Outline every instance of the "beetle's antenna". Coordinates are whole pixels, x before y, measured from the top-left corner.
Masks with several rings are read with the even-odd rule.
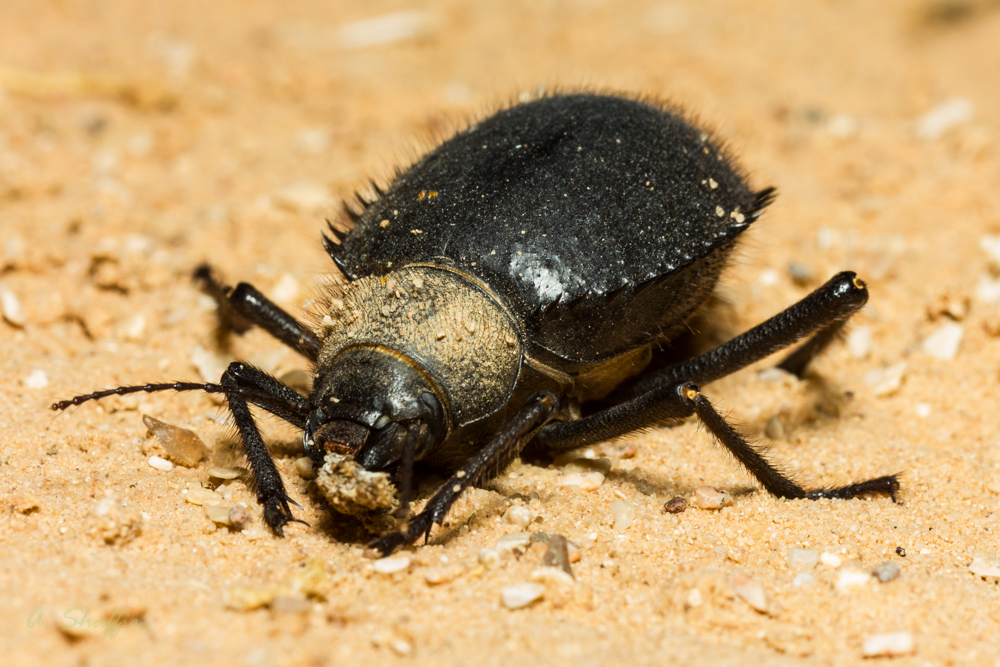
[[[53,411],[62,411],[70,407],[94,400],[98,400],[114,395],[124,395],[143,392],[150,393],[165,391],[203,391],[207,393],[222,393],[228,396],[239,396],[250,402],[264,400],[270,402],[274,400],[273,396],[264,392],[244,387],[227,387],[222,385],[209,383],[176,382],[174,383],[159,383],[120,387],[77,396],[71,399],[61,401],[54,403],[50,406]],[[308,410],[308,406],[303,406],[303,410]]]

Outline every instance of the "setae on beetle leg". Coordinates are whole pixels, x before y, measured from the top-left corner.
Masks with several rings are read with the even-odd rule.
[[[754,447],[723,418],[692,382],[679,382],[658,387],[641,396],[584,418],[564,423],[551,424],[542,428],[531,445],[549,452],[567,451],[619,436],[640,429],[663,425],[671,420],[696,414],[705,426],[754,477],[772,494],[784,498],[850,498],[876,493],[886,493],[895,501],[895,494],[899,487],[897,475],[884,476],[845,486],[826,489],[806,490],[766,459],[762,451]]]
[[[441,524],[451,507],[463,491],[470,486],[481,486],[501,473],[519,454],[535,432],[549,420],[558,407],[558,401],[552,392],[542,391],[531,396],[526,403],[506,427],[496,435],[437,491],[421,512],[402,524],[399,530],[372,541],[364,555],[375,558],[387,556],[400,547],[411,543],[421,536],[429,537],[433,524]]]
[[[204,292],[213,298],[218,306],[220,320],[224,326],[238,333],[243,333],[255,324],[277,339],[312,361],[316,361],[321,345],[316,335],[248,283],[240,283],[234,288],[222,284],[210,266],[205,263],[196,268],[193,276]]]
[[[290,522],[306,523],[292,517],[289,504],[301,507],[288,496],[279,472],[256,425],[248,405],[248,401],[261,407],[303,428],[308,413],[295,410],[292,405],[287,405],[287,410],[277,410],[275,405],[280,401],[261,401],[248,398],[241,392],[226,393],[226,398],[242,443],[251,471],[252,486],[263,509],[263,515],[266,522],[277,535],[283,536],[283,526]],[[304,399],[292,390],[262,371],[240,362],[233,362],[222,376],[221,383],[223,387],[244,389],[249,388],[260,390],[263,395],[289,392],[288,398],[295,396],[298,403],[304,403]]]
[[[810,335],[816,334],[778,366],[800,376],[809,361],[834,340],[846,321],[868,301],[868,292],[864,282],[857,278],[854,272],[846,271],[837,274],[826,283],[795,304],[759,325],[704,354],[638,380],[623,392],[623,398],[635,398],[657,387],[683,381],[706,384],[731,374],[779,351]]]

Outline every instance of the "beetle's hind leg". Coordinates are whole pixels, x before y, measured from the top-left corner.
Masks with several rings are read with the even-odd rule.
[[[864,306],[868,299],[867,287],[853,272],[846,271],[837,274],[826,283],[789,308],[705,354],[641,378],[618,393],[625,400],[637,397],[657,387],[688,381],[703,385],[726,376],[784,349],[809,336],[809,340],[779,364],[780,368],[801,376],[810,361],[836,339],[848,319]]]
[[[517,457],[536,431],[550,419],[558,407],[558,402],[554,394],[546,390],[532,395],[508,425],[496,435],[438,490],[420,513],[406,520],[399,530],[375,540],[368,545],[366,555],[373,557],[387,556],[400,547],[412,543],[422,535],[428,537],[434,523],[441,524],[453,504],[468,486],[481,486],[498,475]]]
[[[685,418],[695,414],[715,437],[771,494],[784,498],[850,498],[879,493],[889,494],[894,501],[899,485],[897,475],[884,476],[840,487],[808,490],[802,487],[778,467],[769,461],[762,450],[753,446],[722,417],[693,382],[683,381],[657,387],[638,397],[589,416],[569,422],[550,424],[542,428],[531,445],[549,452],[566,451],[621,436],[639,429],[665,425],[672,420]]]
[[[254,325],[259,326],[277,339],[312,361],[316,361],[320,347],[320,342],[316,335],[248,283],[240,283],[234,288],[223,284],[209,264],[201,264],[194,272],[193,277],[203,291],[216,301],[222,327],[242,334]]]

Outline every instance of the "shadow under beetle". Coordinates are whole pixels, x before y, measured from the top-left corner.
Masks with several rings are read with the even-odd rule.
[[[738,168],[709,137],[670,109],[624,97],[583,93],[551,96],[507,108],[458,133],[402,172],[359,213],[348,212],[355,225],[344,237],[331,226],[323,246],[349,283],[330,297],[317,330],[310,330],[246,283],[225,288],[205,266],[196,274],[225,310],[246,325],[258,325],[314,363],[314,386],[308,398],[247,363],[232,362],[219,384],[177,383],[122,387],[55,403],[54,410],[115,394],[193,389],[225,395],[244,448],[265,520],[278,536],[293,518],[284,484],[252,417],[252,404],[302,429],[305,452],[320,466],[328,450],[350,455],[365,469],[397,471],[405,505],[409,497],[415,460],[453,473],[421,512],[403,521],[397,531],[372,541],[370,553],[385,555],[431,531],[466,487],[485,484],[526,449],[556,454],[695,415],[771,494],[785,498],[849,498],[882,492],[896,499],[896,474],[836,488],[806,490],[774,466],[718,413],[699,388],[808,337],[779,367],[798,375],[868,300],[866,286],[851,272],[841,272],[795,305],[712,351],[664,369],[645,372],[654,348],[672,340],[711,293],[739,238],[774,198],[774,189],[752,190]]]

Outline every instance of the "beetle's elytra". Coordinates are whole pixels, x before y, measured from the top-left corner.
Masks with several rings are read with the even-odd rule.
[[[359,213],[345,238],[332,229],[323,244],[347,282],[328,302],[321,324],[311,331],[246,283],[227,289],[204,267],[197,275],[232,318],[262,327],[315,363],[314,389],[306,398],[259,370],[236,361],[217,384],[181,383],[122,387],[56,403],[56,410],[115,393],[196,389],[225,395],[244,446],[266,522],[280,535],[292,516],[292,501],[249,412],[251,403],[301,428],[306,453],[319,464],[330,450],[353,457],[365,469],[399,471],[406,504],[415,460],[454,473],[421,512],[372,544],[372,553],[386,554],[430,531],[464,489],[490,480],[527,446],[542,453],[569,450],[695,414],[769,492],[785,498],[851,497],[899,490],[895,474],[841,487],[807,491],[774,467],[718,414],[698,388],[805,338],[809,339],[779,365],[799,375],[869,297],[865,285],[852,272],[842,272],[800,302],[715,350],[664,369],[646,372],[653,349],[671,339],[709,295],[741,235],[772,201],[774,189],[753,190],[735,165],[706,134],[666,107],[621,96],[586,94],[554,95],[508,108],[465,129],[405,169]]]

